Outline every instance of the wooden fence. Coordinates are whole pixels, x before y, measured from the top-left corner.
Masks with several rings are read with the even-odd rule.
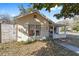
[[[10,24],[1,24],[1,41],[2,43],[9,42],[16,40],[16,25]]]

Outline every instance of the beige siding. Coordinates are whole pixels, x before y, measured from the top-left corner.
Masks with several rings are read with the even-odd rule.
[[[44,38],[49,36],[49,24],[47,20],[46,22],[46,19],[42,17],[40,17],[42,16],[36,13],[31,14],[20,18],[16,21],[19,25],[20,25],[24,26],[26,29],[27,25],[27,24],[40,25],[41,25],[41,33],[40,37],[42,37],[40,39]],[[32,16],[37,15],[37,18],[33,19],[35,18]]]
[[[24,26],[18,25],[17,39],[19,39],[16,41],[27,41],[28,39],[28,35],[26,33],[26,28],[22,27]]]

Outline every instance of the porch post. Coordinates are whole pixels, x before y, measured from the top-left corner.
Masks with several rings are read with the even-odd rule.
[[[54,38],[54,25],[53,27],[53,40]]]
[[[26,24],[26,31],[28,38],[29,41],[29,24]]]
[[[27,27],[26,28],[27,35],[29,38],[29,24],[26,24]]]
[[[35,26],[34,33],[35,31],[34,39],[35,41],[36,37],[36,25],[33,26]]]
[[[64,33],[66,36],[66,26],[64,26],[64,31],[65,29]]]

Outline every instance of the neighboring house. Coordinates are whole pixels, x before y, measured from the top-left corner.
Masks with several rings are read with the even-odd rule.
[[[39,13],[41,12],[35,11],[32,12],[25,15],[19,16],[16,18],[16,24],[17,28],[16,33],[17,31],[16,35],[18,36],[16,36],[18,41],[25,41],[35,39],[40,40],[45,39],[49,37],[54,38],[52,39],[62,38],[66,38],[66,30],[65,31],[65,33],[61,34],[59,31],[59,27],[65,26],[64,27],[64,28],[67,26],[64,24],[57,24],[49,19],[45,16],[41,14]]]

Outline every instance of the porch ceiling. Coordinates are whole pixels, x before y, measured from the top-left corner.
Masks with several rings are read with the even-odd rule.
[[[54,24],[55,27],[59,27],[68,26],[66,24]]]

